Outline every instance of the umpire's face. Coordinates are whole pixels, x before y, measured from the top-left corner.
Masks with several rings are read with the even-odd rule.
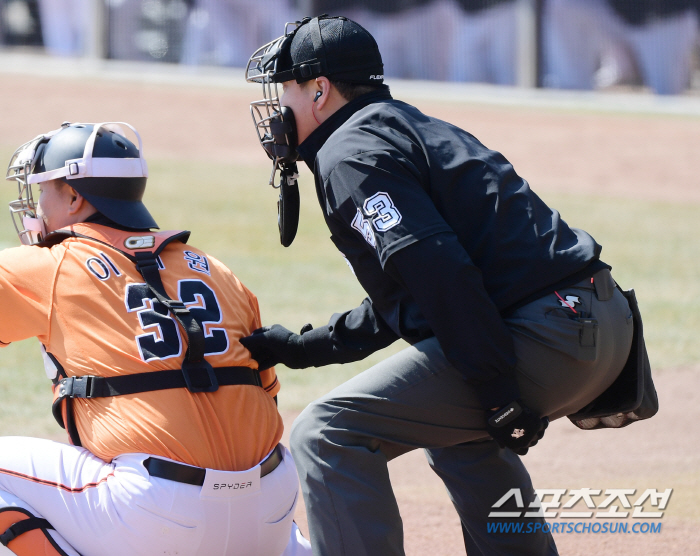
[[[280,98],[280,104],[291,109],[295,118],[298,143],[302,143],[320,124],[347,102],[325,76],[299,84],[293,80],[282,83],[283,93]]]
[[[280,105],[289,107],[293,112],[296,124],[298,142],[302,143],[308,136],[318,125],[315,120],[313,111],[317,109],[314,102],[314,97],[319,89],[314,80],[299,84],[292,80],[282,83],[283,93],[280,99]]]

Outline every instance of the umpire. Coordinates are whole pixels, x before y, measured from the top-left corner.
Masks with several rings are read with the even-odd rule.
[[[601,248],[587,232],[570,227],[532,191],[503,155],[487,148],[469,133],[393,98],[383,80],[382,60],[374,39],[364,28],[342,17],[304,18],[296,29],[260,49],[249,61],[248,80],[263,82],[268,106],[287,131],[261,137],[268,152],[284,153],[296,151],[314,173],[318,198],[334,243],[348,261],[368,296],[358,308],[331,316],[328,325],[294,334],[280,325],[262,328],[243,341],[262,368],[281,362],[294,369],[359,360],[403,337],[411,346],[360,374],[307,407],[292,429],[291,446],[301,480],[314,555],[404,555],[401,520],[387,470],[387,461],[416,448],[424,448],[431,466],[444,482],[461,519],[468,554],[557,554],[551,534],[488,534],[485,524],[492,505],[511,488],[520,488],[526,503],[535,495],[528,474],[519,457],[541,438],[548,421],[576,412],[611,386],[629,356],[633,330],[630,307],[611,277],[610,267],[599,259]],[[284,92],[276,98],[277,82]]]

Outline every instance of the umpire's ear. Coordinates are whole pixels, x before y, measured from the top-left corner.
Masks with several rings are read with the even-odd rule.
[[[348,102],[339,91],[330,81],[327,77],[318,77],[313,84],[313,96],[314,94],[313,109],[314,113],[319,116],[317,121],[319,120],[323,121],[343,106]]]
[[[323,110],[326,106],[331,98],[331,91],[333,87],[327,77],[319,77],[315,79],[314,94],[314,99],[315,109],[319,110]]]

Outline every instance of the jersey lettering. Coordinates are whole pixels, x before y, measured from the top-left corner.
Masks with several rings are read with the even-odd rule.
[[[101,252],[99,252],[100,255],[105,262],[109,265],[116,276],[121,276],[121,272],[118,269],[115,264],[105,253]]]
[[[370,224],[368,220],[364,218],[362,211],[358,208],[355,216],[350,225],[359,232],[367,242],[370,245],[374,248],[376,248],[376,240],[374,233]]]
[[[128,284],[126,291],[125,300],[127,312],[137,312],[140,325],[145,333],[135,337],[142,360],[146,361],[167,359],[180,356],[182,352],[182,339],[178,323],[174,320],[165,306],[155,298],[146,284]],[[215,292],[206,284],[200,280],[179,280],[178,285],[178,296],[180,301],[185,304],[195,320],[198,322],[205,334],[205,356],[225,353],[229,347],[228,333],[225,329],[211,326],[222,323],[223,318]]]
[[[210,276],[211,275],[207,258],[204,256],[199,255],[191,251],[187,250],[184,253],[184,257],[187,262],[190,269],[206,274]]]
[[[383,192],[378,192],[364,201],[363,208],[365,213],[370,217],[376,215],[372,220],[373,225],[377,231],[384,232],[399,224],[402,218],[401,213],[397,210],[388,194]]]
[[[220,324],[223,319],[216,294],[207,284],[200,280],[179,280],[178,285],[178,293],[181,301],[185,304],[192,315],[205,332],[205,355],[224,354],[228,349],[229,345],[228,334],[224,328],[215,328],[211,325]]]
[[[107,280],[110,276],[110,270],[107,266],[104,261],[96,257],[92,257],[87,259],[85,263],[89,271],[94,275],[100,280],[103,281]]]
[[[179,328],[175,320],[171,317],[167,308],[155,298],[146,284],[129,284],[126,289],[125,300],[128,313],[137,311],[139,322],[142,328],[146,333],[136,336],[136,341],[142,360],[146,361],[167,359],[179,356],[181,352],[181,341]]]

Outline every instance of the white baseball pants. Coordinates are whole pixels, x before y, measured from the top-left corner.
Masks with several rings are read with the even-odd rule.
[[[208,470],[205,485],[201,487],[149,476],[142,463],[148,454],[123,454],[107,464],[86,449],[41,439],[18,437],[0,437],[0,509],[17,508],[48,520],[55,529],[48,531],[57,547],[69,556],[90,556],[176,554],[183,556],[239,555],[244,556],[311,556],[310,544],[301,535],[293,521],[298,492],[298,479],[291,455],[285,447],[283,460],[275,470],[260,479],[259,465],[247,472],[231,473]],[[253,484],[246,492],[218,488],[215,484],[242,482]]]

